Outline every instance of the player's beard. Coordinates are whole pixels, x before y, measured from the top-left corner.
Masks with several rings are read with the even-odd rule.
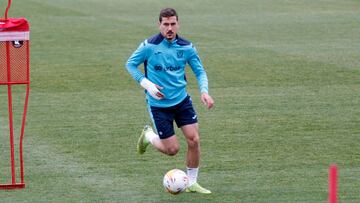
[[[175,37],[175,33],[171,31],[170,31],[166,33],[166,36],[167,40],[172,41]]]

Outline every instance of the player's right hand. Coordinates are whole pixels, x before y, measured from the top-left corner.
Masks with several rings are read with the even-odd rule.
[[[158,100],[160,100],[164,98],[164,94],[159,91],[164,88],[158,85],[153,83],[146,78],[144,78],[140,83],[141,86],[148,91],[150,95],[154,98]]]

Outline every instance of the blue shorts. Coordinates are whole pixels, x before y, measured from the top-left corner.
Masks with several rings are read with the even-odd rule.
[[[175,134],[173,125],[174,119],[176,123],[178,128],[183,127],[181,126],[197,123],[197,116],[192,104],[190,96],[187,96],[183,101],[178,104],[174,106],[165,108],[149,106],[149,112],[158,135],[159,135],[160,139],[165,139],[170,137]]]

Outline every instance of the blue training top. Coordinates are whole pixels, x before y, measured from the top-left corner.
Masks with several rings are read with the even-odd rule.
[[[199,87],[201,93],[208,93],[208,81],[206,73],[196,50],[192,43],[183,38],[182,38],[177,35],[175,39],[170,42],[159,33],[149,38],[142,42],[135,52],[131,55],[126,64],[127,70],[138,83],[145,77],[152,82],[164,88],[160,91],[165,95],[165,99],[157,100],[148,93],[145,94],[149,105],[157,107],[168,107],[173,106],[181,102],[187,96],[186,87],[187,81],[186,83],[185,68],[187,63],[189,64],[197,79]],[[142,63],[144,63],[144,68],[145,76],[137,67]]]

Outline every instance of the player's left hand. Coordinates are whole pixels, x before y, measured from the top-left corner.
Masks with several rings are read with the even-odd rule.
[[[210,109],[214,106],[214,102],[211,96],[207,93],[202,93],[201,96],[201,100],[204,105],[209,109]]]

